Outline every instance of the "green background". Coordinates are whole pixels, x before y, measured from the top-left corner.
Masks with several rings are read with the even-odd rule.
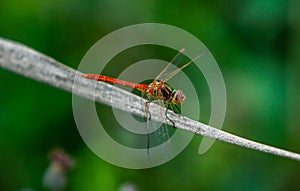
[[[300,28],[299,1],[270,0],[226,1],[219,0],[205,1],[152,0],[148,1],[70,0],[61,1],[15,0],[0,0],[0,36],[23,43],[73,68],[77,68],[86,51],[98,40],[107,34],[122,27],[139,23],[152,22],[168,24],[181,28],[193,34],[207,46],[216,59],[223,74],[227,91],[228,105],[223,130],[254,140],[285,149],[300,152],[299,88]],[[132,170],[116,167],[100,159],[89,150],[78,133],[72,114],[72,94],[12,73],[1,68],[0,73],[0,190],[21,190],[26,188],[34,190],[43,190],[42,177],[49,163],[48,154],[55,147],[62,147],[75,158],[77,164],[68,174],[69,183],[65,190],[123,190],[128,184],[138,190],[298,190],[300,186],[300,163],[295,161],[246,149],[220,142],[216,142],[204,156],[197,153],[202,136],[195,136],[190,144],[181,154],[171,161],[158,167],[142,170]],[[152,48],[157,56],[170,60],[174,52]],[[203,110],[203,122],[207,122],[210,110]],[[139,55],[148,55],[146,49],[136,50]],[[121,68],[109,68],[106,73],[112,72]],[[124,61],[135,60],[129,56]]]

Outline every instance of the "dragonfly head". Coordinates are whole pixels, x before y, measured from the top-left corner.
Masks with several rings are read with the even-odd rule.
[[[174,95],[172,101],[174,103],[178,105],[180,105],[185,101],[186,97],[183,92],[182,90],[177,90]]]

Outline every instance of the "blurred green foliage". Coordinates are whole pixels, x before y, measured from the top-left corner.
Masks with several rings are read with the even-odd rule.
[[[296,0],[274,0],[224,1],[220,0],[206,1],[180,1],[176,0],[150,1],[70,0],[66,1],[10,0],[0,0],[0,36],[21,42],[76,69],[87,50],[100,38],[117,29],[136,23],[155,22],[173,25],[188,31],[201,40],[210,50],[215,57],[222,71],[227,89],[228,103],[224,130],[264,143],[300,152],[299,103],[299,72],[300,16],[298,12],[300,5]],[[75,158],[76,166],[69,174],[69,182],[67,190],[116,190],[126,183],[132,184],[139,190],[298,190],[300,186],[300,163],[294,161],[218,142],[204,155],[198,156],[197,152],[201,137],[196,135],[184,152],[170,162],[155,168],[142,170],[128,170],[111,165],[100,159],[91,152],[80,137],[73,119],[71,94],[44,84],[25,78],[0,68],[0,190],[19,190],[30,187],[34,190],[42,190],[42,176],[49,162],[47,156],[53,147],[61,146]],[[155,54],[168,60],[174,55],[159,50]],[[203,111],[204,121],[208,119],[209,111]],[[108,73],[118,68],[107,69]]]

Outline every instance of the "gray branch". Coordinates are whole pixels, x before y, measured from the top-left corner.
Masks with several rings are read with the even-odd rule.
[[[23,45],[6,39],[0,38],[0,66],[19,74],[51,85],[88,99],[91,99],[101,103],[106,104],[124,111],[130,112],[136,115],[145,116],[145,100],[139,97],[121,89],[106,83],[89,80],[80,76],[81,73],[58,62],[51,58],[31,49]],[[184,130],[222,141],[251,149],[260,151],[300,161],[300,154],[295,153],[256,142],[231,134],[181,115],[178,115],[168,110],[168,116],[175,122],[176,127]],[[164,121],[159,111],[162,109],[157,104],[150,104],[151,120]],[[112,96],[114,99],[113,103],[111,100]],[[129,102],[124,100],[129,98]]]

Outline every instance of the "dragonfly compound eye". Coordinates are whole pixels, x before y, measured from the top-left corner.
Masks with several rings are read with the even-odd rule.
[[[177,90],[174,96],[173,100],[175,103],[176,104],[180,105],[181,104],[185,101],[186,97],[184,94],[182,90]]]

